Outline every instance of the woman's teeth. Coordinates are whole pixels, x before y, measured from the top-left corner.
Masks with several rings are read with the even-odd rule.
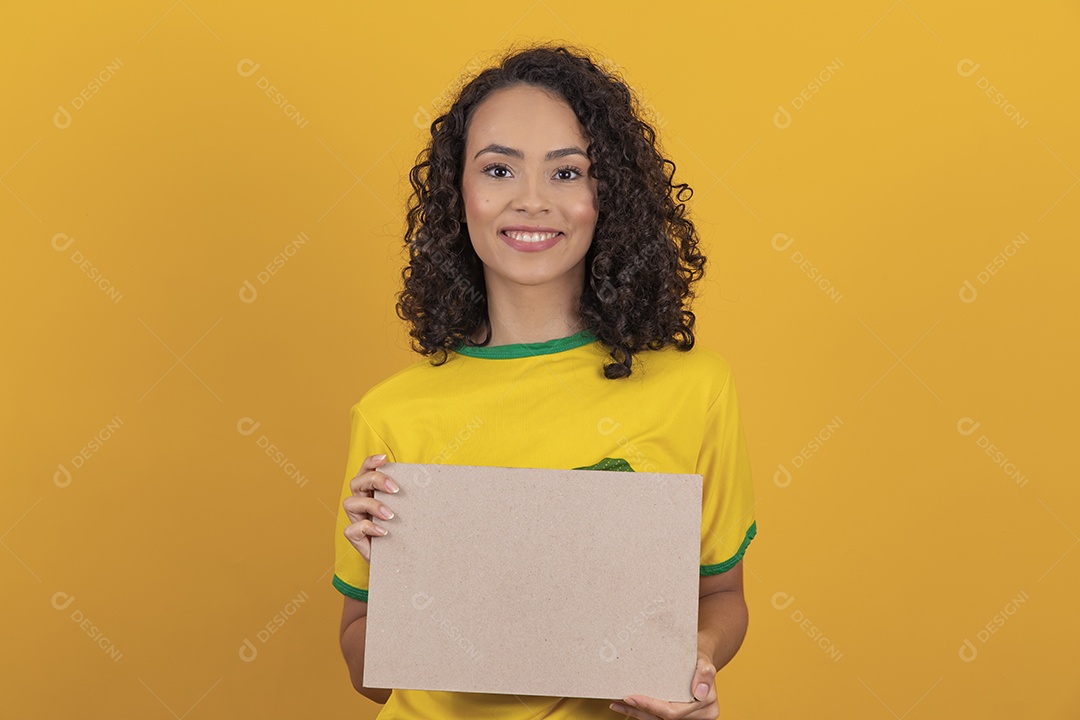
[[[535,233],[530,233],[515,231],[503,231],[505,235],[517,241],[526,242],[543,242],[561,234],[557,232]]]

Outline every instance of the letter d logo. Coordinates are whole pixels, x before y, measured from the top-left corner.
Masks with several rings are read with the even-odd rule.
[[[784,105],[780,105],[777,112],[774,115],[773,121],[775,126],[780,129],[786,129],[791,125],[792,119],[790,114],[786,109]]]
[[[430,125],[432,121],[431,115],[422,107],[418,105],[418,110],[416,114],[414,114],[413,121],[415,126],[419,129],[427,129]]]
[[[256,301],[258,294],[257,289],[247,280],[245,280],[239,292],[239,299],[247,305]]]
[[[794,601],[794,597],[785,592],[781,591],[774,594],[772,598],[772,604],[775,609],[780,610],[786,609]]]
[[[611,434],[620,427],[621,423],[615,421],[609,417],[604,417],[599,420],[597,424],[597,431],[601,434],[606,436]]]
[[[257,648],[246,638],[240,647],[238,653],[241,660],[249,663],[253,661],[257,658],[258,652]]]
[[[792,475],[783,464],[780,464],[777,471],[774,474],[774,482],[778,487],[785,488],[791,484],[792,479]]]
[[[69,470],[62,463],[58,467],[58,471],[54,473],[54,484],[60,488],[66,488],[71,484],[72,476]]]
[[[63,105],[58,106],[58,110],[54,115],[53,124],[59,129],[66,129],[71,125],[72,119],[70,114]]]
[[[611,283],[609,279],[605,278],[600,288],[596,290],[597,297],[603,302],[606,303],[613,301],[617,296],[617,288]]]
[[[53,236],[51,243],[54,250],[61,252],[67,249],[74,242],[74,238],[69,236],[64,233],[58,233]]]
[[[968,417],[964,417],[959,420],[957,424],[957,429],[960,434],[965,436],[969,436],[973,434],[981,424]]]
[[[773,236],[771,243],[774,250],[781,252],[785,250],[794,242],[794,238],[790,237],[784,233],[778,233]]]
[[[58,610],[63,610],[70,606],[74,599],[74,597],[65,592],[61,591],[54,594],[51,601],[54,608]]]
[[[962,59],[957,65],[957,73],[963,77],[969,77],[977,71],[981,65],[970,59]]]
[[[412,482],[418,487],[424,488],[429,486],[433,480],[431,472],[425,467],[418,467],[416,470],[417,474],[412,478]],[[385,464],[379,471],[383,471],[387,470]]]
[[[260,66],[260,64],[250,59],[242,59],[237,65],[237,73],[243,77],[249,77],[257,71]]]
[[[248,417],[244,417],[239,420],[237,424],[237,430],[241,435],[248,436],[254,433],[261,423],[254,420]]]
[[[977,298],[978,293],[975,287],[966,279],[959,292],[959,296],[961,301],[967,304],[973,303]]]

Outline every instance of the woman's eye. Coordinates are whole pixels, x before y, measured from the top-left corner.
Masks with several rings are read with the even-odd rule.
[[[575,167],[566,167],[555,170],[555,177],[560,180],[565,181],[571,181],[583,175],[582,171]],[[493,164],[484,168],[482,172],[490,176],[501,179],[509,177],[510,169],[504,165],[498,164]]]
[[[500,165],[494,164],[496,165],[489,165],[483,169],[484,174],[491,174],[492,172],[499,171],[508,172],[509,170],[506,166]],[[495,175],[493,176],[501,178],[506,176],[500,175]]]

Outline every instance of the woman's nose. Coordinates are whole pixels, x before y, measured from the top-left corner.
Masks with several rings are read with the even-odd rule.
[[[530,173],[517,184],[517,193],[514,199],[515,209],[519,209],[534,213],[543,211],[548,209],[550,201],[548,197],[546,184],[541,176],[535,173]]]

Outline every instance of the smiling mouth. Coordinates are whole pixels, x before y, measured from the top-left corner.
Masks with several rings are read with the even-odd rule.
[[[508,231],[504,230],[499,233],[518,242],[533,243],[541,243],[552,239],[562,234],[561,232],[536,232]]]

